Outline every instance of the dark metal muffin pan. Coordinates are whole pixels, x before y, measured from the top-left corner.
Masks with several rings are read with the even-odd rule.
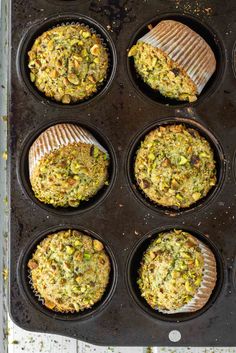
[[[232,56],[236,30],[236,4],[232,1],[211,0],[207,5],[212,8],[212,16],[206,16],[201,10],[196,18],[193,14],[173,13],[173,1],[112,1],[11,0],[11,46],[9,119],[10,230],[10,285],[9,310],[14,323],[27,330],[59,334],[102,345],[143,346],[236,346],[236,327],[235,313],[236,307],[235,275],[236,241],[235,233],[236,213],[235,151],[236,147],[236,95]],[[214,150],[217,163],[218,183],[208,196],[188,210],[166,210],[155,206],[137,189],[130,164],[133,160],[135,148],[146,133],[156,126],[172,122],[181,122],[194,127],[209,140]],[[54,209],[41,203],[33,196],[28,179],[27,154],[31,143],[44,129],[59,122],[73,122],[90,130],[109,152],[111,158],[110,185],[102,190],[95,198],[77,209]],[[75,314],[59,314],[45,308],[32,291],[28,280],[27,261],[39,241],[50,232],[70,228],[79,229],[101,239],[105,245],[112,261],[112,274],[110,283],[102,300],[91,310]],[[137,270],[141,255],[157,232],[174,228],[184,229],[191,232],[209,246],[215,254],[218,268],[217,284],[207,305],[195,314],[167,315],[153,311],[142,299],[136,285]],[[28,80],[27,51],[37,35],[57,24],[77,21],[86,23],[102,36],[110,52],[110,74],[106,83],[95,96],[82,103],[66,106],[46,99]],[[209,42],[216,55],[218,69],[195,104],[179,104],[154,95],[141,81],[134,71],[132,59],[127,59],[127,50],[136,38],[144,32],[147,24],[165,19],[177,19],[187,24],[201,34]],[[182,339],[175,343],[169,340],[172,331],[179,331]],[[227,30],[230,25],[231,35]]]

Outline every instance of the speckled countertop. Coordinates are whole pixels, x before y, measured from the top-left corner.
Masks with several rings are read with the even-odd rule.
[[[190,348],[174,348],[162,347],[158,348],[122,347],[99,347],[87,344],[76,340],[54,335],[27,332],[15,326],[8,316],[7,307],[7,278],[8,260],[7,251],[8,229],[7,180],[6,174],[7,152],[6,148],[7,132],[7,74],[6,69],[8,60],[7,53],[8,49],[7,40],[8,27],[7,29],[7,10],[9,0],[0,0],[0,15],[1,19],[0,28],[0,113],[1,116],[0,121],[0,178],[1,182],[0,187],[0,231],[1,235],[0,240],[0,273],[2,274],[0,277],[0,353],[18,353],[22,352],[27,353],[56,353],[60,352],[67,353],[88,353],[92,352],[99,353],[107,353],[111,352],[118,353],[156,353],[160,352],[169,353],[183,353],[187,352],[212,353],[231,353],[236,352],[236,348]],[[169,336],[170,340],[177,341],[181,340],[181,333],[177,332],[171,332]],[[181,1],[179,5],[183,6],[183,1]]]

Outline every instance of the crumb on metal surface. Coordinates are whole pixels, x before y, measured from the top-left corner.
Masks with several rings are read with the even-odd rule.
[[[2,154],[2,158],[6,161],[8,159],[8,155],[7,151],[4,151]]]
[[[108,31],[113,32],[113,30],[111,26],[109,25],[106,26],[106,27]]]
[[[3,200],[4,203],[7,207],[8,203],[8,197],[6,195]]]
[[[208,17],[213,15],[213,10],[210,6],[209,8],[209,2],[205,0],[199,1],[194,1],[188,0],[190,1],[182,0],[175,0],[175,8],[180,10],[184,12],[185,13],[189,13],[193,14],[197,16],[204,15]]]
[[[9,274],[8,268],[5,267],[2,272],[3,277],[4,281],[7,281]]]

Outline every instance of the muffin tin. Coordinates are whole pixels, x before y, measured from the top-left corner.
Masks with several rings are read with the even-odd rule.
[[[235,79],[233,72],[232,54],[235,40],[236,24],[233,20],[236,14],[236,6],[232,0],[226,5],[220,0],[210,2],[214,16],[207,17],[200,12],[196,18],[193,14],[169,13],[173,8],[173,0],[161,1],[135,2],[131,0],[121,4],[104,0],[98,2],[82,1],[11,0],[11,55],[9,115],[9,151],[10,203],[10,287],[9,310],[14,323],[27,330],[59,334],[102,345],[145,346],[236,346],[235,331],[236,327],[235,253],[236,246],[235,233],[236,212],[235,157],[235,143],[236,125],[234,121],[236,106]],[[163,209],[152,205],[136,187],[131,166],[134,156],[134,151],[142,137],[154,127],[171,122],[184,123],[197,129],[212,144],[217,162],[218,184],[207,197],[185,211]],[[88,129],[109,152],[111,157],[110,185],[99,192],[97,196],[77,209],[57,209],[44,205],[35,199],[30,187],[27,163],[27,156],[30,145],[44,129],[59,122],[72,122]],[[51,232],[63,229],[79,229],[103,241],[111,259],[112,271],[110,283],[102,300],[90,310],[75,314],[59,314],[45,308],[32,291],[28,275],[27,261],[38,243]],[[196,313],[172,315],[161,314],[149,308],[141,298],[135,282],[140,256],[152,239],[158,232],[174,228],[182,229],[190,232],[208,245],[216,256],[218,271],[217,285],[207,305]],[[110,53],[110,66],[108,81],[95,96],[81,103],[69,106],[47,100],[29,81],[27,65],[27,52],[34,39],[45,30],[62,23],[81,22],[86,24],[100,34]],[[127,59],[127,50],[138,37],[144,33],[147,24],[155,24],[163,19],[175,19],[187,24],[206,39],[214,50],[218,64],[216,72],[196,102],[192,104],[174,102],[154,95],[140,80],[134,71],[132,59]],[[170,341],[172,331],[179,331],[181,339],[177,342]],[[230,23],[232,34],[226,34]]]

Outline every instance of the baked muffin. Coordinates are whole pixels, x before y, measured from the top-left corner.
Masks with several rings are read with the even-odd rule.
[[[146,84],[150,86],[152,89],[157,90],[164,96],[176,100],[194,102],[216,69],[216,60],[213,52],[205,40],[187,26],[179,22],[171,20],[163,20],[148,33],[138,40],[138,41],[129,51],[128,56],[133,57],[136,70]]]
[[[85,25],[81,24],[64,25],[50,29],[37,38],[28,54],[29,58],[28,66],[30,70],[30,78],[37,88],[48,97],[56,101],[66,104],[75,103],[88,98],[95,93],[107,77],[108,63],[108,53],[106,48],[102,42],[101,38]]]
[[[109,156],[105,149],[99,144],[89,132],[76,125],[70,124],[58,124],[49,128],[40,135],[35,141],[31,147],[29,153],[29,169],[31,186],[36,198],[45,204],[49,204],[55,207],[78,207],[82,201],[87,201],[97,193],[104,185],[108,185],[108,176]]]
[[[216,163],[214,159],[214,153],[207,140],[200,135],[195,129],[187,127],[182,124],[174,124],[172,125],[163,125],[148,133],[137,152],[134,169],[136,181],[140,188],[150,200],[162,206],[177,208],[186,208],[207,195],[210,190],[217,182],[216,173]]]
[[[78,312],[90,308],[101,299],[105,291],[109,281],[110,267],[110,261],[102,243],[100,241],[82,233],[76,230],[65,230],[49,235],[40,243],[28,263],[32,285],[35,292],[43,301],[44,305],[49,309],[60,312]]]
[[[202,308],[207,302],[216,284],[216,263],[214,255],[204,244],[187,232],[180,230],[172,230],[167,232],[158,234],[158,236],[150,245],[143,256],[139,270],[138,284],[142,296],[153,309],[166,313],[193,312]]]

